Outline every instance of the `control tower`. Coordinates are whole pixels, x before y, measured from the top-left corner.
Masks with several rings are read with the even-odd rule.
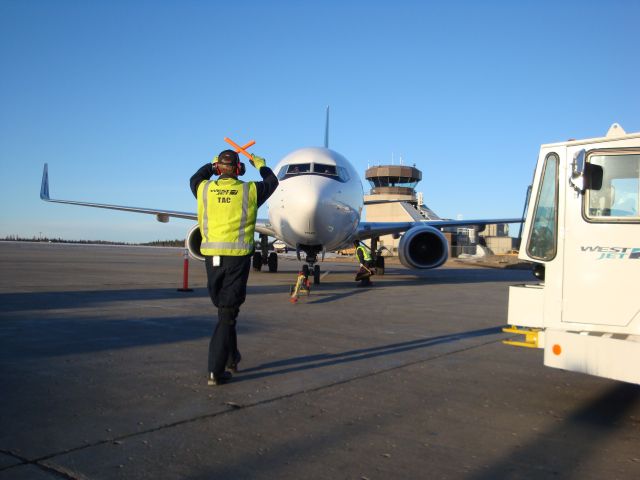
[[[386,200],[398,200],[404,202],[366,205],[366,220],[372,222],[436,220],[441,218],[423,203],[422,194],[415,191],[416,186],[422,178],[422,172],[414,166],[398,165],[383,165],[368,168],[365,173],[365,177],[371,186],[370,193],[364,197],[365,201]],[[388,251],[383,251],[383,255],[396,255],[399,241],[389,234],[380,238],[379,246],[385,246]]]

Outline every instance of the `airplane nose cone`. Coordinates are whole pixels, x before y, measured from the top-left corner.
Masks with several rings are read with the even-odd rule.
[[[300,178],[292,179],[297,183],[290,191],[295,195],[290,195],[286,202],[287,213],[291,212],[290,218],[291,220],[291,228],[294,234],[299,237],[308,240],[316,236],[319,225],[317,221],[318,214],[321,203],[320,197],[322,191],[317,182],[310,182],[311,176],[305,176]]]
[[[316,176],[307,175],[296,178],[287,179],[286,190],[287,194],[281,198],[279,207],[286,212],[286,224],[282,226],[286,235],[296,239],[298,244],[311,245],[321,244],[325,245],[335,237],[336,210],[335,206],[340,184],[332,180]]]

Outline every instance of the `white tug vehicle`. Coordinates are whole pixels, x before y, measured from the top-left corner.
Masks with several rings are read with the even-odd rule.
[[[510,326],[505,331],[524,335],[523,341],[509,340],[508,344],[544,349],[544,365],[632,383],[640,383],[640,133],[627,134],[618,124],[613,124],[605,137],[541,145],[522,236],[519,259],[535,262],[534,271],[541,282],[535,284],[511,286],[509,292],[508,322]]]

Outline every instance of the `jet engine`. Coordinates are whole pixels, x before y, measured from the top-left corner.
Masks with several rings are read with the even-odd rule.
[[[448,243],[445,237],[441,231],[431,226],[416,226],[409,230],[401,237],[398,248],[399,256],[401,263],[407,267],[417,269],[429,269],[441,266],[448,259]]]
[[[204,261],[205,259],[200,249],[202,241],[201,233],[198,224],[195,224],[188,232],[185,241],[185,247],[188,251],[190,256],[194,259]]]

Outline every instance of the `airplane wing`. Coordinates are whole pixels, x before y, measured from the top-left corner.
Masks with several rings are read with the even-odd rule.
[[[170,217],[192,220],[197,220],[197,213],[157,209],[153,209],[136,207],[85,202],[69,200],[52,199],[49,195],[48,164],[44,164],[43,174],[40,195],[41,199],[48,202],[69,204],[92,207],[116,210],[149,214],[156,215],[157,221],[164,223],[168,222]]]
[[[105,204],[68,200],[54,199],[50,198],[49,190],[48,169],[48,164],[44,164],[43,174],[40,195],[41,199],[48,202],[69,204],[99,208],[117,210],[155,215],[158,221],[164,223],[168,222],[171,217],[197,221],[197,213],[193,212],[185,212],[169,210],[144,208],[118,205]],[[255,228],[258,233],[265,234],[275,237],[274,231],[268,219],[257,219]]]
[[[501,218],[499,219],[483,219],[461,220],[431,220],[398,222],[361,222],[355,234],[356,238],[361,240],[383,235],[403,233],[414,227],[427,226],[436,228],[474,226],[482,226],[492,224],[522,223],[523,218]]]

